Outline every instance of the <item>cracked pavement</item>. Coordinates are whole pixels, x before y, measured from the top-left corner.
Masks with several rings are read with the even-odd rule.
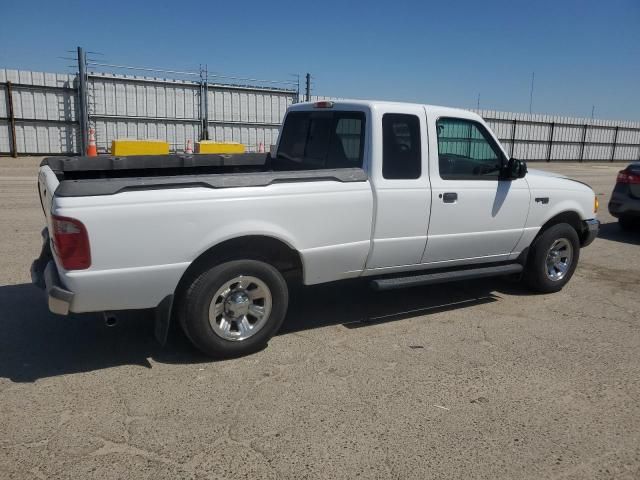
[[[54,316],[48,312],[41,292],[29,284],[29,263],[38,255],[43,219],[35,189],[36,159],[0,159],[1,230],[0,238],[0,479],[88,479],[385,478],[508,478],[531,479],[640,478],[640,233],[623,234],[605,210],[619,165],[535,164],[530,167],[557,171],[589,183],[600,194],[602,233],[593,245],[582,251],[577,274],[560,294],[532,295],[514,282],[487,280],[375,293],[356,281],[297,290],[283,330],[262,352],[241,359],[213,362],[195,352],[177,330],[165,349],[154,342],[150,316],[128,313],[115,328],[107,328],[99,315]]]

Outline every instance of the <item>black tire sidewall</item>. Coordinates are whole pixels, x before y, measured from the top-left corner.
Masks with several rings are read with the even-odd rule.
[[[551,226],[547,229],[534,241],[527,265],[527,270],[525,274],[525,278],[530,287],[538,291],[544,293],[556,292],[562,289],[572,277],[577,267],[580,254],[580,244],[578,234],[571,225],[564,223]],[[546,261],[547,253],[555,241],[561,238],[566,238],[571,244],[573,248],[573,256],[571,264],[567,273],[561,280],[555,281],[548,278],[546,271]]]
[[[187,336],[196,347],[207,355],[218,358],[236,357],[252,353],[264,347],[268,341],[279,329],[285,317],[288,304],[288,291],[286,282],[278,270],[270,264],[256,260],[236,260],[223,263],[201,273],[192,283],[184,295],[180,311],[181,322]],[[265,282],[271,292],[272,298],[272,309],[266,324],[253,336],[245,340],[239,341],[232,341],[224,339],[216,334],[209,323],[209,307],[215,293],[223,283],[241,275],[255,277]]]

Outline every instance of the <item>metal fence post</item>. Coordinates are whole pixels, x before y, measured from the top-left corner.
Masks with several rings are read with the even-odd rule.
[[[80,155],[84,155],[86,153],[88,144],[88,128],[89,120],[88,115],[87,88],[86,55],[82,47],[77,47],[78,71],[79,69],[78,78],[79,113],[79,121],[81,133],[81,150]]]
[[[205,73],[205,79],[203,91],[204,95],[204,111],[205,115],[204,120],[204,125],[203,140],[209,140],[208,124],[209,124],[208,92],[208,68]]]
[[[583,162],[585,148],[587,129],[588,131],[588,126],[589,125],[585,124],[583,129],[583,133],[581,143],[581,147],[580,151],[579,162]]]
[[[611,155],[610,162],[613,162],[615,158],[616,149],[617,145],[617,140],[618,136],[619,126],[616,126],[615,129]]]
[[[311,77],[310,73],[307,73],[306,76],[306,90],[305,101],[310,101],[311,93]]]
[[[518,120],[514,119],[513,122],[511,140],[511,151],[510,156],[513,157],[514,153],[515,145],[515,141],[516,131],[517,121]]]
[[[209,140],[208,127],[209,122],[208,107],[208,66],[205,65],[204,69],[200,66],[200,121],[201,125],[200,140]]]
[[[17,142],[15,126],[15,117],[13,99],[12,84],[9,80],[6,84],[7,90],[7,100],[10,125],[10,133],[11,137],[10,140],[11,144],[10,148],[12,158],[17,158]]]
[[[548,148],[547,157],[546,161],[549,162],[551,161],[551,155],[552,151],[554,134],[555,126],[555,122],[551,122],[550,127],[550,133],[548,143]]]

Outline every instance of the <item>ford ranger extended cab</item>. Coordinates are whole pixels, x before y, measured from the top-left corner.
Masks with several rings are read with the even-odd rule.
[[[286,315],[290,285],[296,280],[308,285],[359,277],[366,278],[375,289],[390,289],[489,276],[517,275],[537,292],[558,292],[575,272],[581,248],[592,242],[598,233],[597,200],[590,186],[563,177],[527,169],[525,162],[509,157],[481,117],[469,111],[426,105],[365,101],[323,102],[295,104],[287,110],[275,150],[269,154],[144,156],[136,157],[47,158],[40,165],[38,189],[47,224],[41,255],[32,266],[32,279],[46,290],[50,310],[55,313],[156,309],[156,337],[165,340],[170,318],[178,319],[193,345],[209,355],[220,357],[248,354],[263,346],[277,331]]]

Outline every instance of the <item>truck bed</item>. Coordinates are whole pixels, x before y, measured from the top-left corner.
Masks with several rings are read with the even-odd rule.
[[[366,181],[368,177],[364,170],[357,168],[325,169],[310,169],[307,165],[303,171],[295,164],[280,158],[273,160],[268,154],[258,153],[240,154],[156,155],[121,157],[109,156],[87,157],[49,157],[42,160],[41,167],[47,166],[54,172],[60,183],[55,192],[56,196],[67,197],[111,195],[125,191],[166,188],[186,188],[191,187],[226,188],[256,186],[266,186],[278,182],[323,181],[330,180],[342,182]]]
[[[116,178],[138,176],[177,175],[193,173],[221,173],[229,171],[262,171],[270,167],[268,155],[263,153],[231,154],[205,154],[191,155],[185,154],[125,156],[69,157],[48,157],[42,161],[41,166],[49,166],[60,180],[111,178]]]

